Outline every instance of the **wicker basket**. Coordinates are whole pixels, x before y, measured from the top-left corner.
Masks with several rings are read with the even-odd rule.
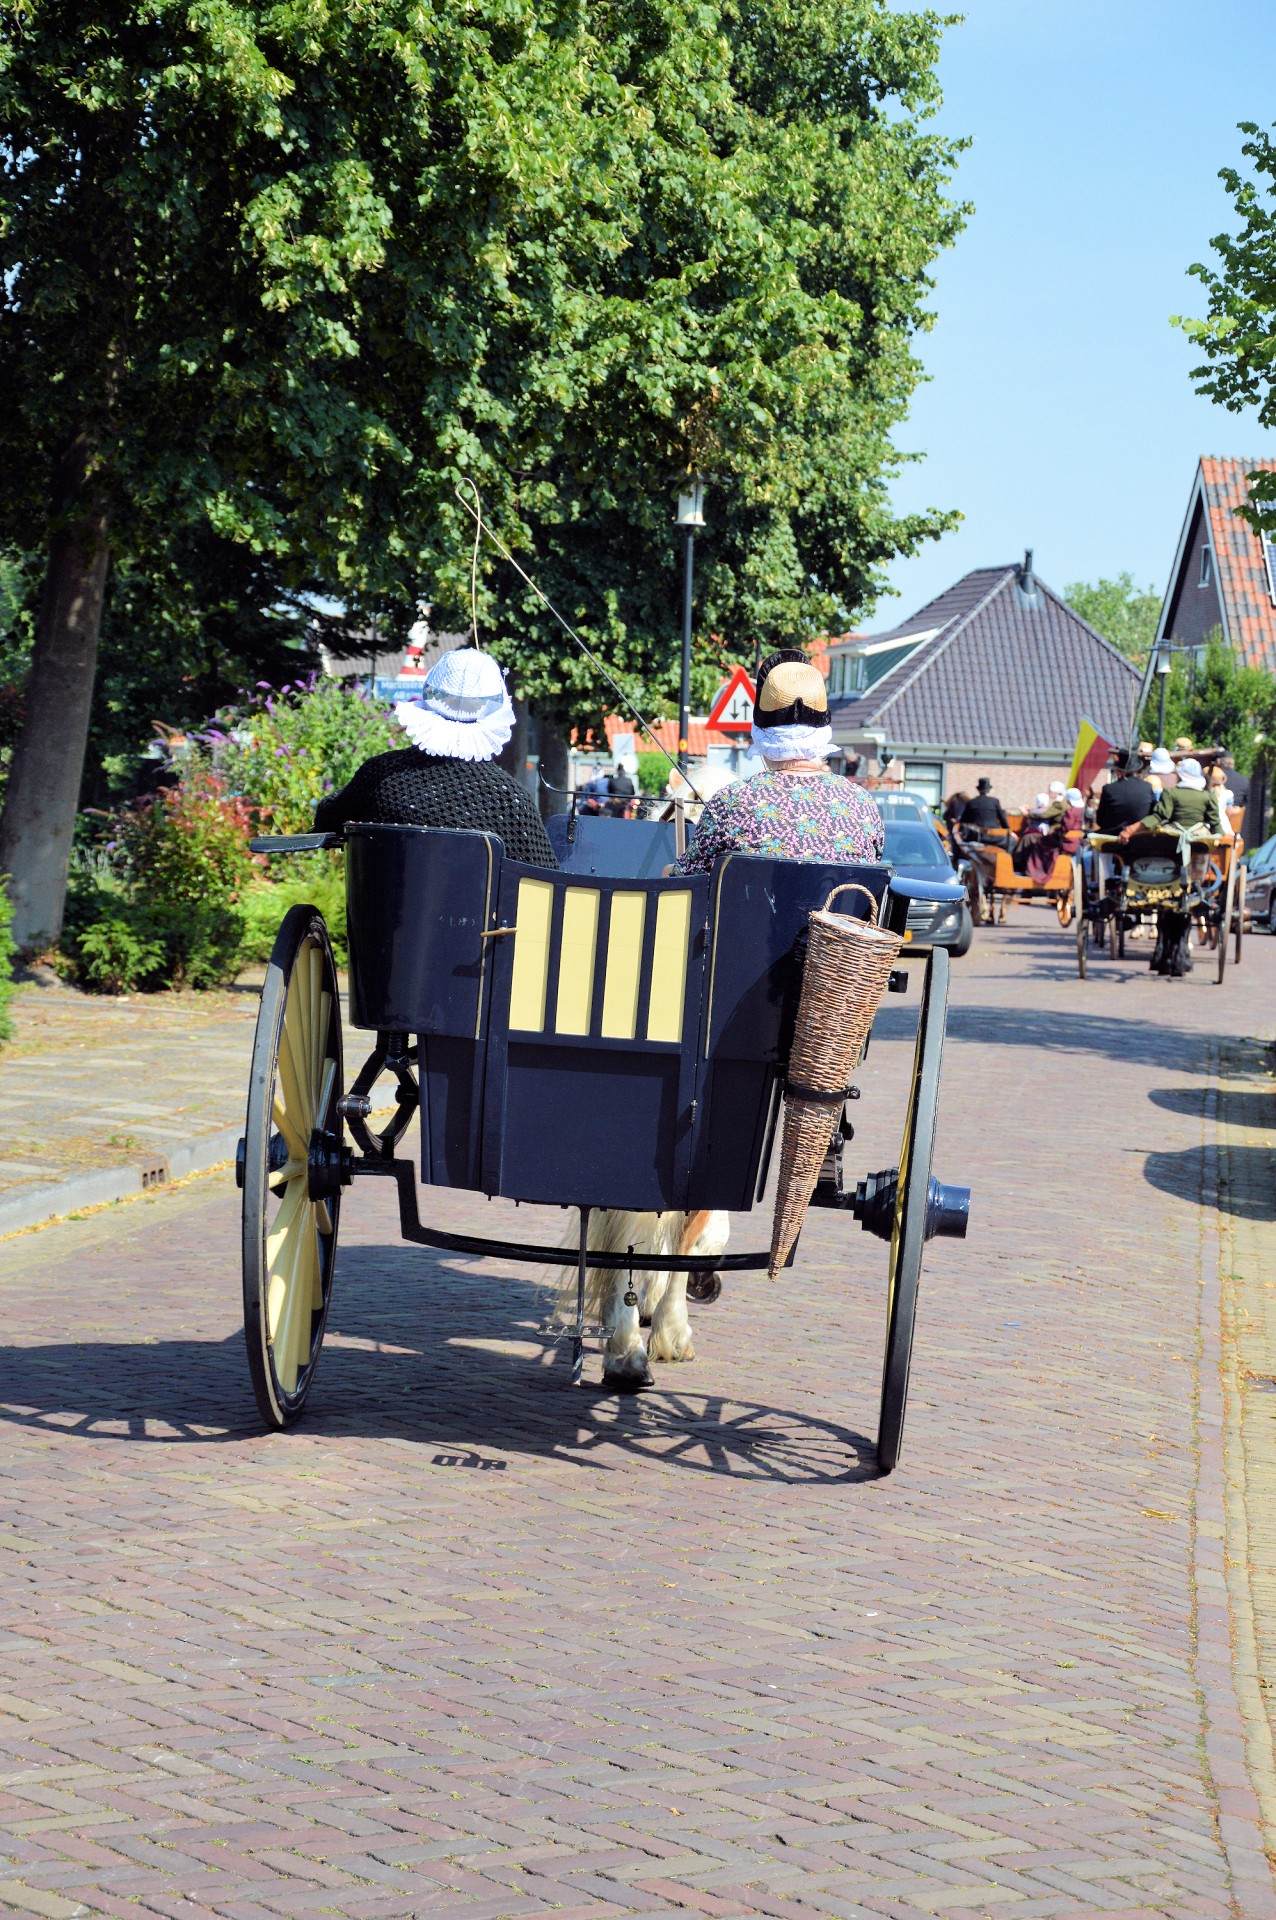
[[[786,1085],[784,1120],[769,1269],[771,1278],[782,1268],[797,1237],[833,1135],[850,1078],[858,1064],[903,937],[877,926],[877,902],[868,888],[853,884],[835,888],[821,909],[810,912],[808,947]],[[863,892],[871,904],[869,921],[829,911],[838,892]]]

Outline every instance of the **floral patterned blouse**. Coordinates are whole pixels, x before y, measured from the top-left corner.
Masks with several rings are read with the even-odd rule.
[[[691,845],[674,866],[675,873],[709,872],[718,858],[734,850],[782,859],[820,861],[838,864],[879,862],[883,846],[883,828],[880,814],[867,792],[845,778],[824,774],[788,774],[769,771],[721,789],[707,801]]]

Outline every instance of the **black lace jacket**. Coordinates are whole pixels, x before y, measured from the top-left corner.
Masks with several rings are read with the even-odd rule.
[[[485,831],[499,836],[507,856],[527,864],[555,869],[558,864],[532,798],[506,771],[492,762],[466,762],[413,748],[380,754],[366,762],[344,788],[318,802],[314,822],[315,831],[337,831],[353,820]]]

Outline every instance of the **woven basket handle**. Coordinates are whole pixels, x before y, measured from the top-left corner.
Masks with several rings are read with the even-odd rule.
[[[868,888],[860,883],[843,883],[832,890],[825,902],[822,911],[827,912],[833,899],[842,891],[852,891],[862,893],[868,899],[870,906],[869,923],[876,926],[878,917],[878,900]]]

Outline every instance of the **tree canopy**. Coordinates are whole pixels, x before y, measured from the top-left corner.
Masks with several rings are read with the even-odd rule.
[[[695,467],[710,475],[714,518],[701,555],[698,630],[744,646],[817,631],[839,609],[869,606],[891,558],[944,530],[946,515],[895,516],[886,489],[903,458],[891,440],[921,373],[910,340],[927,323],[928,265],[963,217],[944,197],[958,147],[932,130],[940,15],[890,12],[879,0],[594,1],[570,0],[226,0],[194,8],[182,0],[8,0],[0,45],[0,376],[0,546],[50,556],[32,678],[62,621],[58,674],[92,678],[91,627],[107,556],[163,586],[176,542],[219,541],[284,587],[311,583],[394,626],[426,590],[445,619],[469,607],[470,529],[453,492],[461,476],[476,480],[494,524],[630,686],[658,697],[671,678],[678,592],[668,533],[677,478]],[[564,727],[605,704],[591,673],[489,555],[480,560],[480,619],[526,695]],[[47,687],[27,730],[50,726]],[[6,806],[4,857],[22,838]]]
[[[1113,579],[1101,578],[1093,583],[1075,582],[1065,588],[1065,598],[1077,613],[1129,658],[1140,664],[1145,662],[1155,636],[1161,605],[1161,595],[1151,586],[1140,590],[1129,571],[1123,571]]]
[[[1194,264],[1189,271],[1203,283],[1209,298],[1205,319],[1175,316],[1174,320],[1204,352],[1207,360],[1192,371],[1198,391],[1234,411],[1256,405],[1263,427],[1276,427],[1276,147],[1270,134],[1253,122],[1242,122],[1239,130],[1247,136],[1241,151],[1253,164],[1254,179],[1229,166],[1219,171],[1241,222],[1238,233],[1217,235],[1211,243],[1220,265]],[[1260,471],[1251,477],[1249,500],[1239,511],[1254,524],[1276,531],[1276,473]]]

